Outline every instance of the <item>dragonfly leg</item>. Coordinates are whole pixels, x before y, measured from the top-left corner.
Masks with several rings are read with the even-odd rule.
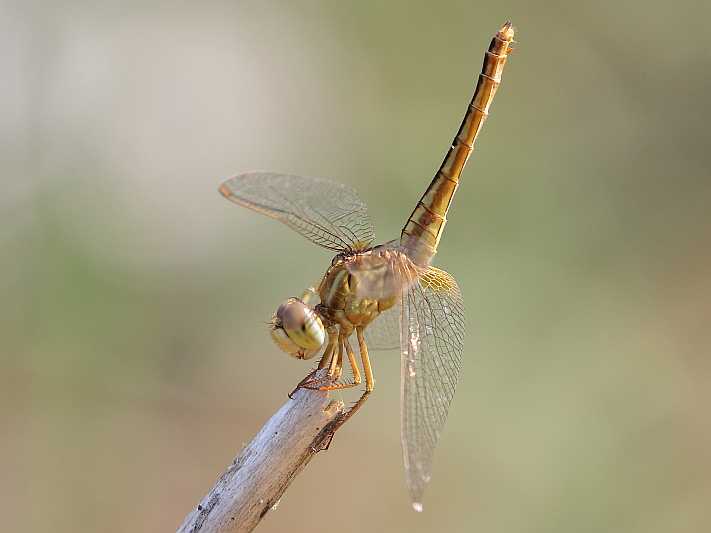
[[[341,362],[342,360],[342,352],[344,348],[347,354],[353,373],[354,379],[353,383],[335,383],[331,385],[319,387],[319,390],[335,390],[349,388],[357,386],[361,383],[361,376],[356,361],[354,352],[346,336],[342,336],[338,339],[340,343],[338,357],[339,363],[337,369],[337,374],[334,374],[335,381],[339,379],[342,368]]]
[[[370,393],[374,388],[375,383],[369,358],[368,351],[363,332],[364,332],[364,328],[361,325],[356,328],[357,337],[366,381],[366,393]]]
[[[374,388],[374,380],[362,327],[357,327],[356,330],[359,347],[366,380],[366,388],[362,395],[348,411],[340,417],[331,429],[331,433],[330,438],[323,448],[324,450],[328,449],[332,441],[336,431],[363,406],[369,396]],[[360,382],[360,375],[357,370],[357,366],[353,352],[349,344],[346,344],[348,356],[354,371],[354,379]]]
[[[337,367],[336,367],[334,372],[333,379],[337,382],[341,378],[343,371],[343,355],[342,350],[339,350],[338,357]]]
[[[347,337],[344,336],[343,341],[352,371],[355,385],[359,385],[361,382],[361,376],[359,368],[356,360],[354,351]]]
[[[325,349],[318,366],[317,370],[319,370],[328,367],[331,363],[331,358],[332,358],[336,348],[336,344],[338,340],[338,333],[333,329],[328,329],[329,337],[327,346]]]
[[[328,375],[335,381],[337,381],[341,373],[343,350],[342,338],[339,333],[338,342],[337,340],[338,346],[337,351],[334,356],[331,357],[331,361],[329,366]]]
[[[323,447],[318,451],[324,450],[328,450],[336,432],[348,419],[360,409],[367,399],[371,392],[365,391],[359,399],[355,402],[353,406],[338,419],[330,429],[330,437]]]

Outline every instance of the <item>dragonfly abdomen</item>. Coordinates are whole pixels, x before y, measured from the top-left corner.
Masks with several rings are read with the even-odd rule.
[[[406,252],[416,264],[427,265],[435,254],[446,220],[446,216],[458,184],[461,173],[472,151],[479,132],[488,115],[490,106],[501,80],[501,74],[510,51],[514,33],[511,24],[507,22],[493,38],[485,55],[483,64],[472,99],[450,148],[435,176],[410,216],[402,231],[401,243]]]

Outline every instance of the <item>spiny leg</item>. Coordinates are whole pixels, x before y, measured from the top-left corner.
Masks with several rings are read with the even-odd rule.
[[[366,388],[362,395],[343,417],[339,422],[338,427],[339,427],[361,408],[374,388],[374,379],[368,353],[367,347],[363,333],[364,329],[361,325],[356,328],[357,337],[366,383]]]
[[[366,387],[365,394],[372,392],[375,384],[371,366],[368,354],[368,351],[364,336],[364,329],[361,325],[356,328],[357,337],[366,381]]]
[[[347,336],[343,336],[343,342],[349,361],[352,370],[354,382],[355,385],[359,385],[361,382],[361,376],[359,368],[356,360],[355,353],[351,345]]]
[[[354,329],[345,330],[342,326],[339,330],[339,341],[338,362],[333,377],[335,383],[339,380],[343,371],[343,355],[344,349],[348,354],[349,360],[354,376],[359,373],[352,350],[348,341],[348,338]]]
[[[354,352],[346,336],[342,334],[339,338],[339,348],[338,357],[339,363],[337,369],[337,375],[334,375],[336,381],[340,375],[342,368],[341,364],[343,347],[345,348],[353,373],[354,380],[353,383],[334,383],[333,385],[323,386],[319,387],[319,390],[326,391],[342,389],[358,386],[361,382],[361,378]]]
[[[366,388],[362,395],[348,411],[335,423],[331,429],[331,438],[323,449],[328,449],[335,433],[343,424],[361,408],[374,388],[374,380],[372,370],[369,359],[367,347],[363,333],[363,327],[358,326],[356,330],[360,353],[366,380]],[[354,363],[354,358],[350,360],[354,370],[358,367]],[[360,375],[354,372],[354,378],[356,375],[360,383]],[[352,353],[352,349],[347,351],[350,359]]]
[[[338,340],[338,334],[335,329],[329,329],[328,333],[329,333],[328,345],[325,349],[318,366],[317,370],[323,369],[330,365],[332,357],[334,353],[336,348],[336,344]]]
[[[343,350],[342,345],[338,353],[337,361],[337,365],[334,372],[333,379],[335,383],[340,380],[343,370]]]
[[[339,333],[337,348],[337,355],[332,357],[330,363],[328,372],[328,376],[332,378],[334,382],[338,380],[337,373],[339,377],[341,372],[343,349],[342,338]]]

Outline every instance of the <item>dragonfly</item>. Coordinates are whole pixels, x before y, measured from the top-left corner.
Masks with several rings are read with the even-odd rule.
[[[397,347],[401,350],[401,436],[406,480],[414,510],[422,511],[422,496],[431,476],[434,452],[444,426],[460,375],[465,329],[465,313],[460,288],[452,275],[432,265],[455,191],[501,81],[502,73],[512,47],[514,31],[509,21],[498,30],[487,49],[471,102],[444,160],[404,226],[399,239],[376,246],[373,227],[368,217],[366,205],[352,188],[324,179],[263,172],[244,173],[223,182],[218,191],[231,201],[279,221],[317,245],[336,253],[319,283],[307,289],[301,296],[289,298],[278,307],[270,323],[271,337],[281,350],[301,360],[321,355],[318,367],[296,387],[334,391],[358,386],[366,379],[363,393],[348,413],[348,417],[361,407],[375,387],[369,351]],[[352,370],[353,380],[341,380],[345,359]],[[362,373],[351,340],[355,333]],[[317,378],[317,372],[328,374],[326,384]]]

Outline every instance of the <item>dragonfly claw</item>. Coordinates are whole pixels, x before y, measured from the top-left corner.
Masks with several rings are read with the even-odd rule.
[[[293,396],[299,389],[318,390],[323,390],[324,383],[328,383],[331,381],[326,379],[325,369],[316,368],[300,381],[297,385],[288,395],[289,398],[293,400]]]

